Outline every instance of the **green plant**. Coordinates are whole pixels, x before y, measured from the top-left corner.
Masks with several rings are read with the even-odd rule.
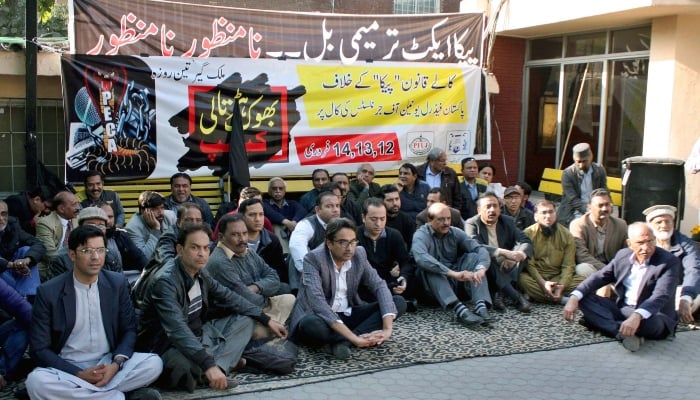
[[[38,0],[38,33],[39,37],[68,37],[68,12],[67,5],[55,3],[54,0]],[[4,37],[21,38],[25,36],[25,20],[26,0],[0,0],[0,37]]]

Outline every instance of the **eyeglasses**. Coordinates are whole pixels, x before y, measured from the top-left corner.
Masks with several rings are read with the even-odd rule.
[[[0,216],[4,217],[8,217],[9,215],[10,214],[6,211],[2,211],[4,212],[0,212]]]
[[[344,248],[348,248],[351,246],[355,246],[360,242],[356,239],[350,241],[342,239],[340,240],[334,240],[334,242]]]
[[[85,248],[79,249],[76,251],[83,255],[92,255],[96,254],[100,255],[104,255],[110,251],[108,249],[104,247],[99,247],[101,248]]]

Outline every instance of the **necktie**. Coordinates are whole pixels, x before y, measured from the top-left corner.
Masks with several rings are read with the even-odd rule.
[[[72,230],[72,222],[70,219],[67,224],[63,242],[61,247],[63,248],[67,248],[68,246],[68,242],[69,236]]]

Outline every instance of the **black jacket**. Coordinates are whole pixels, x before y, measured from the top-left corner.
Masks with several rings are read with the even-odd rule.
[[[188,296],[188,292],[194,284],[194,278],[199,280],[202,297],[202,322],[234,313],[248,316],[267,326],[270,318],[264,314],[261,308],[252,304],[246,299],[217,282],[205,271],[200,272],[193,278],[188,274],[178,258],[167,260],[163,266],[154,271],[144,288],[140,299],[136,299],[142,313],[139,323],[137,343],[138,351],[154,352],[161,355],[173,346],[204,371],[215,365],[214,359],[188,325],[188,311],[190,303]]]
[[[20,226],[16,218],[12,217],[8,217],[8,222],[6,227],[0,237],[0,273],[5,271],[8,263],[12,260],[15,253],[19,248],[26,246],[31,247],[24,256],[31,259],[33,265],[40,261],[44,255],[46,250],[42,243],[34,236],[24,231]]]

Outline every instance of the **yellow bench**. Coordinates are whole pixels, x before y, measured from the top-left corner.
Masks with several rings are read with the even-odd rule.
[[[125,212],[125,220],[128,222],[132,215],[138,212],[138,198],[141,193],[148,190],[157,192],[166,197],[171,193],[171,187],[169,182],[169,178],[156,178],[152,179],[147,179],[107,183],[104,188],[118,193]],[[224,190],[224,183],[222,178],[215,176],[198,176],[192,178],[192,183],[191,190],[193,195],[200,197],[207,201],[211,208],[213,213],[215,214],[220,205],[228,199]]]
[[[563,171],[558,169],[549,168],[545,168],[539,185],[538,191],[543,193],[560,197],[562,196],[563,192],[561,181]],[[613,205],[620,207],[622,204],[622,182],[621,178],[607,176],[607,187],[611,194]]]

